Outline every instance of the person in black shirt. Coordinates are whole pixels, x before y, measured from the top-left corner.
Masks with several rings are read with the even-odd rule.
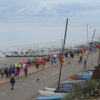
[[[15,82],[15,78],[12,76],[10,80],[10,84],[12,85],[11,90],[13,90]]]

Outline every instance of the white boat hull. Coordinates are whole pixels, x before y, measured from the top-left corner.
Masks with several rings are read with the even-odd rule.
[[[49,92],[53,92],[57,89],[54,88],[51,88],[45,87],[45,90]]]
[[[38,91],[41,95],[46,96],[64,96],[68,93],[58,93],[45,91],[40,90]]]

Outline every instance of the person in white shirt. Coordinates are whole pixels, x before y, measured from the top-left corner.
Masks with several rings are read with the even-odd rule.
[[[26,64],[23,64],[23,68],[25,68]]]

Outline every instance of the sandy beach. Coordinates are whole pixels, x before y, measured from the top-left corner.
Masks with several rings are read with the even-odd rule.
[[[6,63],[8,67],[10,65],[13,64],[20,63],[24,60],[31,59],[31,60],[35,57],[6,57],[8,58],[1,59],[0,62],[0,67],[3,67]]]

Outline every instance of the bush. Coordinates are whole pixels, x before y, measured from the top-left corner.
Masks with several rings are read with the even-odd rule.
[[[99,79],[100,81],[100,65],[98,65],[95,69],[94,73],[93,71],[92,79]]]
[[[65,100],[81,100],[83,98],[87,99],[88,97],[88,99],[92,97],[93,98],[99,98],[100,96],[100,80],[87,80],[87,81],[83,83],[73,84],[73,87],[70,93],[69,92],[69,96],[68,94],[64,99]]]

